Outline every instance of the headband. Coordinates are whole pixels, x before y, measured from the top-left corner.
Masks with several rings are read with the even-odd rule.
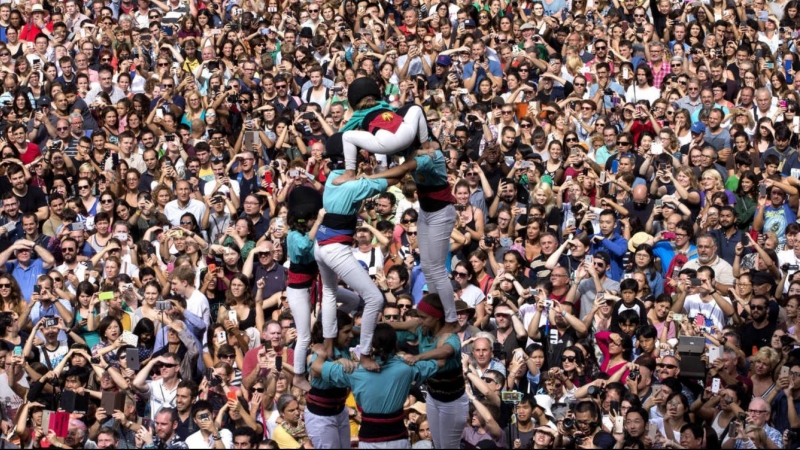
[[[428,315],[437,319],[440,319],[444,317],[444,312],[438,309],[426,302],[422,301],[417,305],[417,309],[422,312]]]

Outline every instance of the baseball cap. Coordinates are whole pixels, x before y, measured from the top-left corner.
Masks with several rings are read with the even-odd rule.
[[[448,66],[452,65],[452,60],[450,56],[448,55],[439,55],[436,62],[439,65],[444,66]]]
[[[694,133],[704,133],[706,129],[706,127],[704,123],[698,121],[698,122],[693,123],[691,127],[691,132]]]

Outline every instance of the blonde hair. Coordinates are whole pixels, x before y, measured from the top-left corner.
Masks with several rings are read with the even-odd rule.
[[[751,433],[755,434],[753,441],[756,448],[766,448],[767,438],[766,434],[763,428],[752,425],[748,425],[745,430],[745,434]]]
[[[720,190],[724,190],[724,185],[722,181],[722,177],[716,169],[708,169],[701,174],[701,179],[706,177],[710,177],[716,179],[716,185],[715,189]]]
[[[371,108],[377,105],[378,101],[372,97],[371,96],[367,96],[361,100],[355,105],[355,109],[358,110],[362,110]]]
[[[532,191],[535,194],[538,190],[542,190],[546,197],[546,200],[544,205],[546,214],[549,214],[553,207],[556,206],[556,199],[551,187],[548,183],[541,182],[536,185]]]
[[[579,69],[585,65],[581,59],[578,55],[571,54],[566,57],[566,66],[570,74],[576,75],[579,74]]]
[[[763,362],[769,365],[772,371],[778,365],[781,359],[780,355],[777,351],[770,347],[763,347],[758,350],[758,352],[752,357],[751,361],[752,363],[759,362]],[[754,367],[753,363],[750,367]]]
[[[694,189],[699,190],[700,186],[698,181],[695,175],[693,168],[686,166],[681,166],[676,170],[676,175],[681,173],[685,175],[689,178],[691,188]]]

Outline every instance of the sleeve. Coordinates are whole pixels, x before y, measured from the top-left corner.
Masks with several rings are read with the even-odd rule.
[[[414,334],[408,331],[402,330],[396,332],[397,338],[398,343],[412,342],[418,340],[418,334]],[[419,330],[420,326],[416,329]]]
[[[325,362],[322,371],[322,379],[330,383],[336,387],[344,388],[351,387],[350,376],[344,372],[342,365],[329,362]]]
[[[471,63],[464,65],[462,76],[462,79],[467,79],[471,77],[474,69],[474,63]]]
[[[621,236],[618,240],[602,239],[602,245],[615,255],[621,257],[625,255],[627,251],[627,240]]]
[[[446,345],[450,345],[454,350],[456,354],[459,354],[461,350],[461,342],[457,334],[453,333],[448,338],[445,342]]]
[[[435,359],[431,361],[419,361],[412,367],[414,375],[414,379],[415,383],[421,383],[425,381],[432,376],[438,371],[438,363]]]
[[[602,353],[604,357],[604,361],[609,359],[609,343],[611,331],[601,331],[597,333],[595,335],[596,342]]]

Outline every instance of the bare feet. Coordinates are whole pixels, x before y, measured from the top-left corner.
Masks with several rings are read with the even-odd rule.
[[[293,386],[302,390],[306,392],[310,391],[311,386],[308,380],[306,379],[305,374],[295,374],[293,378]]]
[[[360,358],[360,364],[365,369],[372,372],[380,372],[381,369],[380,366],[371,356],[362,354]]]
[[[356,178],[356,174],[354,170],[345,170],[345,172],[341,175],[337,177],[333,180],[333,185],[336,186],[340,185],[346,182],[354,180]]]

